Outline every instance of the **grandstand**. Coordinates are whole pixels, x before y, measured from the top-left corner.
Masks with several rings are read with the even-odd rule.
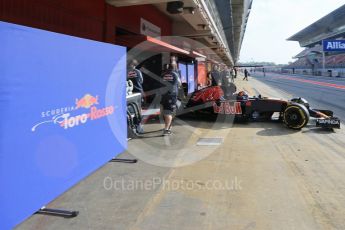
[[[345,4],[339,8],[320,19],[294,35],[287,39],[289,41],[298,41],[301,47],[306,48],[294,57],[297,60],[282,69],[284,72],[296,74],[321,75],[326,76],[345,76],[345,52],[323,52],[322,41],[326,39],[345,39]]]

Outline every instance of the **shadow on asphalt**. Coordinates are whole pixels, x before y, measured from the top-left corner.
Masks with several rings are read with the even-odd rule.
[[[146,136],[141,135],[136,138],[138,139],[145,139],[152,138],[161,137],[165,136],[162,134],[160,135],[144,135]]]
[[[259,136],[281,136],[293,134],[301,131],[297,130],[294,130],[283,127],[284,128],[275,127],[277,128],[266,128],[263,130],[257,132],[256,134]]]
[[[315,127],[317,128],[310,128],[306,130],[303,130],[302,133],[311,133],[324,134],[328,134],[335,133],[335,130],[331,128],[325,129],[327,128],[321,128]]]
[[[301,130],[295,130],[287,128],[282,124],[281,128],[277,126],[275,127],[264,128],[264,130],[261,130],[256,133],[257,135],[262,136],[281,136],[293,134],[299,132],[303,133],[304,134],[312,133],[321,134],[330,134],[336,132],[332,129],[327,129],[315,127],[311,128],[307,126]]]
[[[162,129],[158,129],[160,130],[149,131],[147,132],[143,132],[142,135],[150,134],[154,133],[161,132],[164,130]]]

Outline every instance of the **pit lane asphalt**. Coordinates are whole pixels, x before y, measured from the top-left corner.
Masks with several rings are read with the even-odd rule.
[[[290,99],[294,97],[302,97],[306,99],[313,108],[318,109],[326,109],[334,111],[334,115],[342,120],[343,124],[345,121],[345,78],[341,78],[317,76],[293,75],[286,74],[266,73],[266,77],[261,73],[252,73],[253,77],[258,80],[283,92]],[[337,86],[344,86],[344,88],[337,88]],[[312,84],[316,82],[319,84]]]

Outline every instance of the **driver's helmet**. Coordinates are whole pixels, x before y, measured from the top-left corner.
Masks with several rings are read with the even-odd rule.
[[[308,108],[310,107],[308,101],[306,99],[302,98],[294,98],[290,100],[292,101],[290,102],[293,102],[304,105],[307,109]]]
[[[248,95],[245,91],[241,91],[239,92],[238,92],[237,96],[237,100],[248,100]]]

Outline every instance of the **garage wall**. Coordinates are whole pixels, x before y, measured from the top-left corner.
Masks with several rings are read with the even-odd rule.
[[[140,34],[140,23],[141,17],[161,28],[162,36],[168,36],[172,34],[172,21],[165,15],[153,6],[151,5],[144,5],[124,7],[114,7],[107,4],[106,7],[106,41],[112,43],[116,40],[116,26],[127,30],[132,33],[136,34]]]
[[[0,21],[4,21],[46,30],[70,35],[99,41],[103,41],[111,43],[115,43],[116,27],[125,29],[133,33],[140,34],[140,19],[143,18],[161,28],[162,35],[165,36],[171,35],[172,31],[172,22],[167,16],[151,5],[144,5],[124,7],[116,7],[106,4],[104,0],[0,0]]]
[[[0,20],[18,24],[42,29],[55,32],[91,39],[100,41],[104,41],[104,24],[105,4],[104,0],[22,0],[0,0]]]

